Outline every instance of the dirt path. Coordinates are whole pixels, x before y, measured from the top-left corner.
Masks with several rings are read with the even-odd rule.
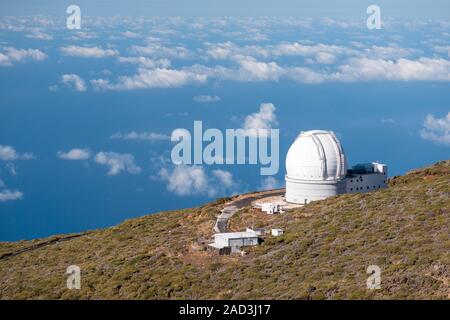
[[[31,251],[51,245],[77,238],[87,234],[88,233],[82,233],[80,234],[75,234],[56,238],[42,242],[36,244],[29,247],[23,248],[19,250],[9,252],[1,254],[0,257],[0,261],[7,258],[11,257],[16,256],[22,253]]]

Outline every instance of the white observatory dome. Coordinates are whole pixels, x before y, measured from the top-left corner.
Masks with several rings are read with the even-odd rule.
[[[286,201],[296,203],[308,203],[309,201],[323,199],[330,196],[345,192],[345,183],[344,179],[347,171],[347,162],[345,154],[340,142],[332,131],[316,130],[302,132],[291,146],[287,154],[286,161]]]
[[[294,179],[307,180],[341,180],[345,175],[347,171],[347,163],[344,151],[338,139],[332,131],[312,130],[313,131],[302,132],[291,146],[287,154],[286,163],[287,176]]]

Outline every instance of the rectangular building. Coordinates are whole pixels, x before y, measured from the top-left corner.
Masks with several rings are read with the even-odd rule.
[[[346,182],[346,193],[357,193],[366,192],[387,188],[387,165],[376,162],[369,163],[357,164],[347,171]]]
[[[209,244],[210,247],[220,250],[226,248],[238,248],[246,246],[253,246],[259,244],[259,237],[253,232],[246,231],[242,232],[217,233],[214,236],[214,243]]]

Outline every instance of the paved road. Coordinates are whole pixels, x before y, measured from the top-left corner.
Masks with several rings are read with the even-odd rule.
[[[255,200],[265,197],[272,196],[282,195],[286,192],[284,188],[282,189],[277,189],[268,191],[264,191],[250,194],[241,198],[234,200],[226,204],[226,206],[222,209],[220,214],[217,218],[216,222],[214,226],[214,232],[219,233],[227,232],[229,219],[240,209],[249,205]]]

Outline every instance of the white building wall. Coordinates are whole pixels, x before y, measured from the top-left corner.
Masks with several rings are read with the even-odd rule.
[[[375,172],[380,173],[384,173],[387,177],[387,171],[388,169],[386,164],[381,164],[377,162],[373,162],[372,164]]]
[[[258,245],[258,238],[256,235],[253,237],[238,237],[236,238],[230,237],[225,234],[215,234],[214,237],[214,244],[224,247],[240,246],[238,247],[245,246]]]
[[[308,203],[312,201],[320,200],[346,192],[346,184],[345,180],[337,181],[311,181],[292,179],[286,176],[286,201],[291,203],[304,204]]]
[[[387,175],[384,173],[374,173],[372,174],[366,174],[356,175],[353,177],[349,177],[345,180],[347,180],[346,193],[353,193],[368,192],[377,190],[387,188]]]
[[[214,238],[214,242],[218,245],[225,247],[229,246],[228,243],[228,239],[222,235],[220,234],[215,234]]]
[[[229,242],[229,246],[234,247],[234,246],[238,247],[247,246],[257,245],[258,243],[258,238],[239,238],[237,239],[230,239]]]

